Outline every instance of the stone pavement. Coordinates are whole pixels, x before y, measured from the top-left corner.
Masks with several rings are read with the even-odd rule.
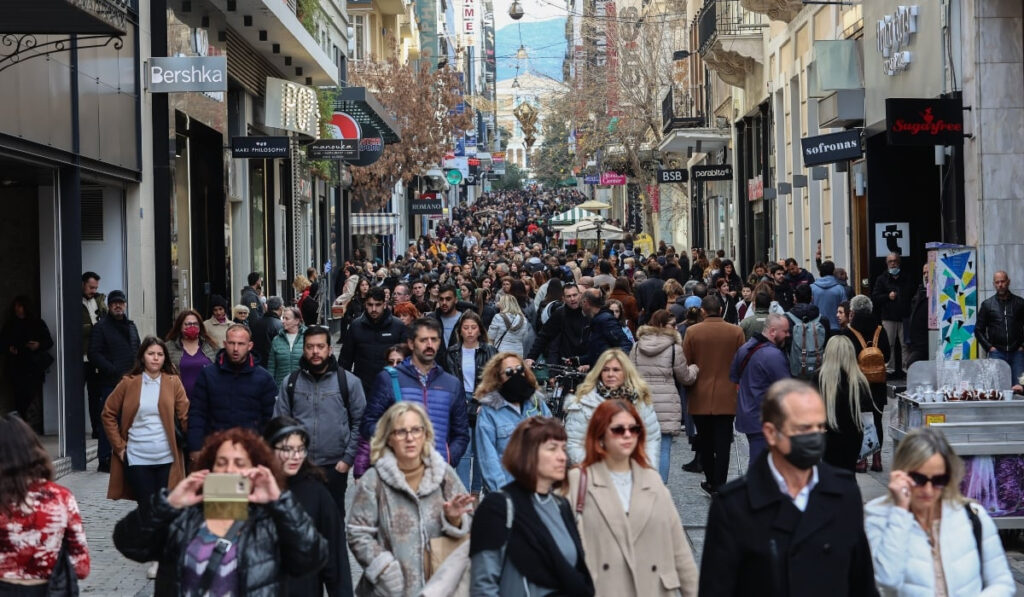
[[[134,508],[134,503],[127,501],[112,501],[105,499],[108,475],[96,473],[94,460],[86,472],[78,472],[61,478],[58,482],[72,490],[78,500],[85,524],[92,560],[92,571],[89,577],[80,583],[82,593],[114,597],[153,594],[153,582],[146,579],[145,573],[147,566],[127,560],[114,549],[112,542],[113,527],[118,520]],[[672,469],[668,484],[699,565],[703,545],[706,522],[710,501],[698,487],[704,475],[683,472],[679,467],[693,457],[685,438],[678,437],[673,444]],[[884,473],[857,474],[857,478],[864,500],[869,500],[885,493],[892,454],[892,443],[887,440],[883,452]],[[1018,596],[1024,596],[1024,543],[1019,535],[1005,542],[1012,571],[1018,584]],[[747,445],[745,436],[737,434],[733,443],[730,478],[738,477],[747,467]],[[354,576],[358,579],[359,566],[352,560]],[[354,484],[350,484],[349,502]]]

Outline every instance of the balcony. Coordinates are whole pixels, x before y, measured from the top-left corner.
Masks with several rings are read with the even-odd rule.
[[[746,75],[752,71],[756,65],[763,64],[763,47],[761,30],[768,25],[764,15],[746,10],[740,4],[740,0],[708,0],[698,14],[698,30],[699,52],[708,68],[716,72],[721,80],[732,86],[743,87]]]
[[[708,153],[720,149],[728,144],[730,137],[729,128],[719,128],[712,125],[703,109],[701,98],[704,91],[699,88],[677,89],[670,88],[662,103],[663,139],[656,149],[663,154],[677,154],[690,156],[694,153]]]
[[[802,0],[740,0],[741,7],[749,11],[765,15],[771,20],[776,20],[786,22],[792,21],[802,9],[804,5]]]

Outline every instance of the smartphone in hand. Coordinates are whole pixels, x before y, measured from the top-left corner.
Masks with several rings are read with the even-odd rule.
[[[251,480],[239,473],[210,473],[205,479],[203,485],[203,497],[204,515],[206,519],[223,519],[246,520],[248,516],[249,495],[251,491]]]

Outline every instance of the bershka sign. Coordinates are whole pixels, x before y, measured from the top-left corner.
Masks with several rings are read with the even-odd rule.
[[[694,182],[725,180],[731,180],[733,177],[733,169],[731,165],[727,164],[721,165],[699,165],[691,167],[691,177]]]
[[[858,128],[840,132],[801,139],[803,162],[805,167],[859,158],[862,154],[861,134],[862,130]]]
[[[264,159],[285,158],[289,157],[289,138],[284,136],[256,136],[252,137],[232,137],[231,142],[232,158],[247,158]]]
[[[886,98],[886,123],[888,144],[893,145],[925,146],[946,145],[962,145],[964,136],[962,99],[953,99]]]
[[[148,88],[151,93],[192,92],[206,92],[227,91],[227,56],[199,57],[152,57],[148,64]]]

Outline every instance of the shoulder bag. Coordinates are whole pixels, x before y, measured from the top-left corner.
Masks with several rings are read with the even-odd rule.
[[[470,535],[468,533],[460,537],[451,537],[444,535],[438,537],[430,538],[425,547],[424,562],[424,579],[428,581],[432,575],[438,570],[446,559],[463,543],[468,540]],[[446,487],[444,479],[441,484],[442,499],[447,501],[449,497],[445,495]],[[442,509],[442,517],[445,515]]]

